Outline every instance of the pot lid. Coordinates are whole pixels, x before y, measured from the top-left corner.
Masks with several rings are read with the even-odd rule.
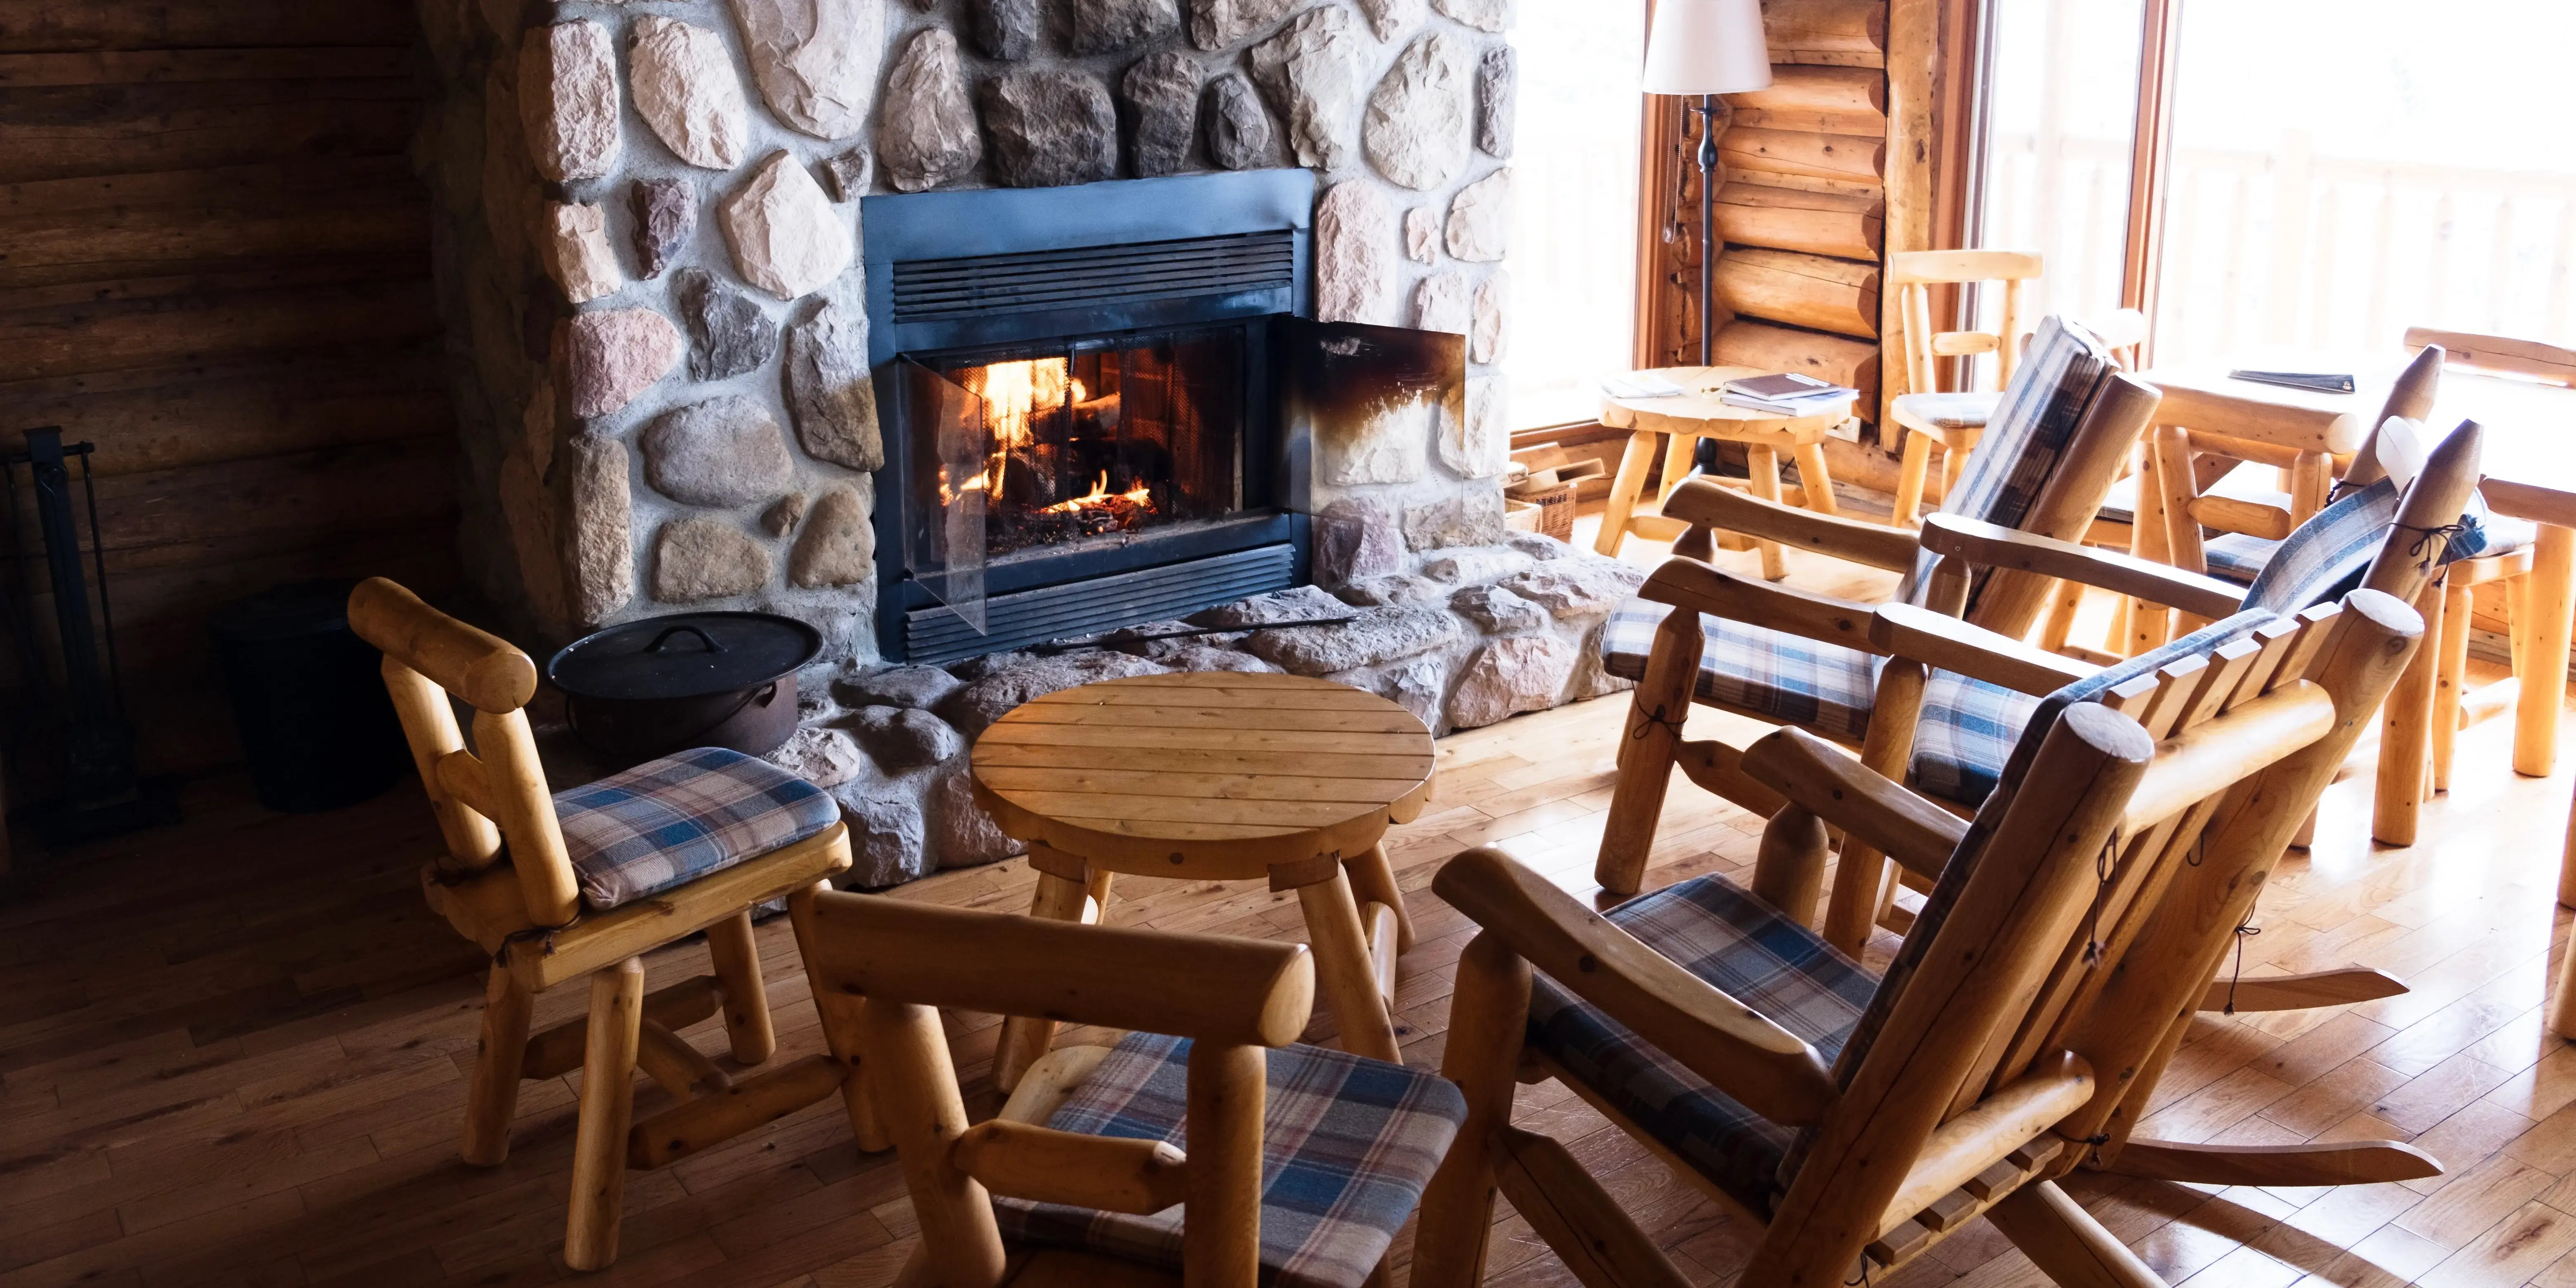
[[[567,645],[547,662],[547,676],[557,687],[575,696],[622,700],[648,700],[704,696],[759,686],[791,673],[813,660],[821,651],[821,634],[808,624],[776,614],[749,612],[699,612],[648,618],[608,627]]]

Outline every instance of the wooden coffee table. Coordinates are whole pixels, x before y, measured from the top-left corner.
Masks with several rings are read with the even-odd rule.
[[[1029,862],[1040,873],[1030,915],[1064,921],[1094,921],[1104,911],[1113,874],[1208,880],[1267,880],[1274,891],[1297,890],[1314,952],[1319,984],[1338,1021],[1344,1050],[1392,1062],[1399,1058],[1389,1013],[1396,956],[1412,944],[1412,928],[1380,840],[1389,826],[1419,816],[1431,793],[1434,764],[1432,735],[1410,711],[1373,695],[1328,681],[1288,675],[1218,672],[1135,677],[1085,685],[1036,698],[1000,718],[977,739],[971,757],[975,796],[1005,833],[1030,843]],[[1040,1017],[1007,1018],[996,1063],[996,1083],[1007,1092],[1053,1042],[1055,1024]]]
[[[1838,512],[1822,445],[1827,433],[1852,415],[1852,399],[1833,402],[1830,410],[1806,416],[1783,416],[1725,403],[1717,391],[1726,381],[1768,374],[1749,367],[1674,367],[1639,373],[1673,382],[1688,392],[1663,398],[1604,398],[1602,425],[1632,430],[1606,503],[1596,549],[1602,555],[1615,557],[1630,531],[1663,541],[1677,538],[1685,525],[1657,514],[1638,514],[1646,472],[1655,457],[1657,435],[1667,438],[1658,506],[1687,475],[1698,438],[1744,444],[1748,455],[1749,489],[1753,495],[1775,502],[1781,500],[1780,460],[1785,454],[1799,464],[1804,507],[1826,515]],[[1756,540],[1766,580],[1784,578],[1785,565],[1778,542]]]

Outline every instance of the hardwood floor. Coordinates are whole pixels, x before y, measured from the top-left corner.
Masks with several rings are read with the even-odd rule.
[[[559,1267],[577,1073],[523,1089],[513,1157],[497,1170],[468,1169],[455,1155],[480,1000],[479,955],[422,906],[414,871],[438,842],[415,788],[331,816],[271,816],[232,778],[194,786],[184,827],[62,858],[0,910],[0,1285],[489,1284],[885,1285],[917,1238],[890,1155],[859,1156],[832,1102],[664,1170],[630,1176],[622,1261],[596,1277]],[[2069,1187],[2170,1282],[2208,1288],[2402,1284],[2576,1287],[2576,1050],[2543,1034],[2539,1004],[2566,920],[2551,898],[2575,759],[2553,780],[2518,779],[2506,769],[2510,722],[2494,720],[2463,735],[2459,789],[2427,805],[2423,845],[2382,851],[2367,841],[2369,739],[2325,803],[2316,849],[2286,862],[2243,945],[2247,975],[2367,962],[2408,979],[2409,995],[2329,1012],[2202,1019],[2172,1067],[2148,1130],[2175,1139],[2250,1143],[2383,1135],[2417,1142],[2451,1167],[2437,1180],[2334,1191],[2226,1189],[2079,1180]],[[1492,843],[1586,892],[1625,702],[1613,697],[1445,739],[1435,807],[1390,845],[1421,933],[1405,963],[1396,1016],[1408,1062],[1437,1064],[1455,959],[1471,931],[1425,888],[1439,863],[1466,845]],[[1565,1140],[1696,1280],[1724,1283],[1747,1250],[1746,1234],[1559,1088],[1525,1088],[1518,1117]],[[1302,933],[1296,901],[1258,886],[1123,879],[1109,913],[1120,924],[1281,937]],[[1676,781],[1649,883],[1750,869],[1760,821]],[[1977,1288],[2042,1281],[1998,1234],[1979,1226],[1879,1288]],[[821,1049],[786,924],[759,928],[785,1059]],[[1032,876],[1015,861],[908,885],[894,896],[1015,912],[1025,906]],[[1574,1282],[1508,1209],[1494,1231],[1491,1284]],[[996,1105],[985,1083],[998,1022],[953,1014],[949,1032],[982,1114]],[[707,969],[702,943],[650,958],[651,987]],[[538,999],[539,1026],[574,1015],[587,990],[566,988]],[[1702,710],[1693,719],[1741,743],[1759,728]],[[702,1050],[722,1050],[719,1021],[690,1032]],[[663,1102],[648,1082],[638,1112]]]

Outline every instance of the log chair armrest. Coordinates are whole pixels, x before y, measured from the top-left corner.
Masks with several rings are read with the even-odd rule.
[[[1868,652],[1882,652],[1868,641],[1873,606],[1736,576],[1689,557],[1671,557],[1639,589],[1640,598],[1730,620]]]
[[[1918,662],[2032,696],[2044,696],[2065,685],[2098,673],[2098,666],[2059,655],[2014,638],[1913,604],[1883,604],[1874,611],[1870,637],[1874,650]]]
[[[1927,516],[1920,539],[1926,549],[1978,565],[2058,577],[2217,620],[2242,611],[2244,587],[2103,549],[2044,537],[1952,515]]]
[[[1478,846],[1445,863],[1432,884],[1440,896],[1564,988],[1590,1002],[1720,1090],[1776,1123],[1793,1126],[1817,1124],[1836,1095],[1828,1068],[1812,1046],[1772,1021],[1685,970],[1586,907],[1565,891],[1497,850]]]
[[[1824,821],[1875,847],[1919,875],[1936,880],[1969,827],[1968,821],[1870,769],[1822,739],[1801,730],[1786,727],[1759,740],[1746,750],[1741,766],[1748,775]]]
[[[1920,543],[1913,531],[1795,508],[1737,491],[1707,478],[1692,478],[1678,485],[1661,507],[1665,517],[1769,540],[1892,571],[1907,572],[1914,568]]]

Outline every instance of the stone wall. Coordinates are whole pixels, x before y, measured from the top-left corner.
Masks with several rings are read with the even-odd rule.
[[[652,5],[420,0],[440,83],[415,158],[436,192],[438,281],[465,450],[467,575],[532,638],[560,639],[593,625],[685,606],[779,610],[822,625],[837,661],[872,658],[872,477],[884,458],[868,371],[856,203],[862,194],[990,185],[1056,185],[1207,169],[1300,165],[1320,171],[1315,290],[1319,317],[1462,332],[1472,361],[1463,418],[1432,403],[1388,410],[1352,441],[1317,445],[1316,505],[1401,528],[1415,550],[1499,539],[1506,428],[1491,364],[1503,351],[1514,72],[1507,0],[669,0]]]

